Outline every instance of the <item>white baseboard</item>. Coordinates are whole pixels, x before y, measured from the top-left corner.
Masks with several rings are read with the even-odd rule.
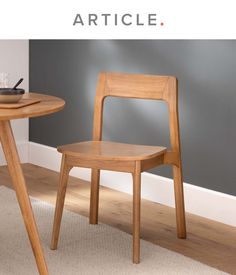
[[[27,141],[23,141],[25,142],[17,142],[17,147],[19,155],[21,162],[22,163],[27,163],[28,161],[28,154],[29,142]],[[3,153],[2,146],[0,146],[0,165],[6,165],[6,161]]]
[[[226,194],[184,183],[185,201],[186,211],[190,213],[230,225],[236,226],[236,197]],[[142,175],[142,198],[169,206],[174,207],[174,201],[173,180],[171,179],[144,172]],[[60,165],[61,155],[55,148],[31,142],[29,142],[29,162],[52,170],[59,171]],[[119,191],[131,194],[132,192],[132,179],[130,174],[126,173],[106,171],[102,171],[101,176],[101,185],[109,187]],[[86,180],[90,181],[90,169],[84,168],[73,168],[70,175]]]

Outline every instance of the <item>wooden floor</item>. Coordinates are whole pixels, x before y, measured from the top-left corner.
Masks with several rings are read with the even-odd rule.
[[[153,243],[182,254],[206,264],[232,274],[236,274],[236,228],[190,214],[187,214],[187,228],[188,236],[187,240],[176,239],[175,216],[174,209],[155,203],[145,200],[142,201],[141,232],[142,238]],[[132,196],[103,187],[101,187],[100,198],[99,221],[113,226],[131,234],[131,224]],[[31,196],[36,197],[42,200],[55,204],[57,186],[59,174],[50,170],[29,164],[24,164],[23,168],[25,175],[29,192]],[[89,204],[89,189],[90,185],[87,182],[71,177],[69,183],[66,199],[66,208],[84,216],[88,216]],[[11,181],[6,167],[0,167],[0,184],[12,188]]]

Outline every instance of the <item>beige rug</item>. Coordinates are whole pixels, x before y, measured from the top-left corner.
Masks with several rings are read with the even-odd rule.
[[[57,251],[51,251],[49,248],[53,217],[54,211],[54,207],[48,204],[38,200],[32,199],[32,204],[37,222],[49,269],[51,275],[75,275],[79,274],[104,275],[113,275],[117,274],[121,275],[144,274],[152,275],[165,274],[189,274],[226,274],[203,264],[145,241],[141,240],[141,263],[137,265],[131,263],[131,250],[132,240],[131,235],[127,234],[105,224],[93,225],[88,225],[88,219],[79,215],[68,211],[64,211],[59,247]],[[4,187],[0,187],[0,203],[1,207],[0,216],[0,275],[31,275],[38,274],[34,260],[15,196],[13,191]]]

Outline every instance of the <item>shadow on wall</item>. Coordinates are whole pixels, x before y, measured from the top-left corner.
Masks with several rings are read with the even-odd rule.
[[[63,97],[67,103],[65,110],[51,117],[35,119],[30,122],[30,140],[51,146],[78,141],[90,139],[92,135],[93,108],[97,76],[100,71],[115,71],[167,75],[175,75],[179,80],[179,103],[184,177],[186,182],[219,191],[236,195],[236,177],[234,172],[236,128],[233,120],[236,115],[236,94],[235,90],[236,84],[236,41],[171,41],[146,40],[134,41],[123,40],[116,41],[98,40],[42,41],[30,41],[30,89]],[[155,145],[169,145],[168,120],[166,106],[161,102],[141,102],[137,100],[113,99],[108,98],[105,103],[104,138],[119,141]],[[164,169],[152,171],[172,178],[171,170]]]

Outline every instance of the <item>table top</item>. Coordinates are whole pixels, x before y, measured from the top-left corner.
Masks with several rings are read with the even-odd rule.
[[[54,113],[64,108],[65,102],[64,100],[57,97],[42,94],[34,93],[27,93],[25,94],[24,94],[23,98],[30,99],[38,99],[41,101],[40,102],[27,106],[15,109],[4,109],[0,108],[0,120],[9,120],[23,118],[37,117],[49,114]]]

